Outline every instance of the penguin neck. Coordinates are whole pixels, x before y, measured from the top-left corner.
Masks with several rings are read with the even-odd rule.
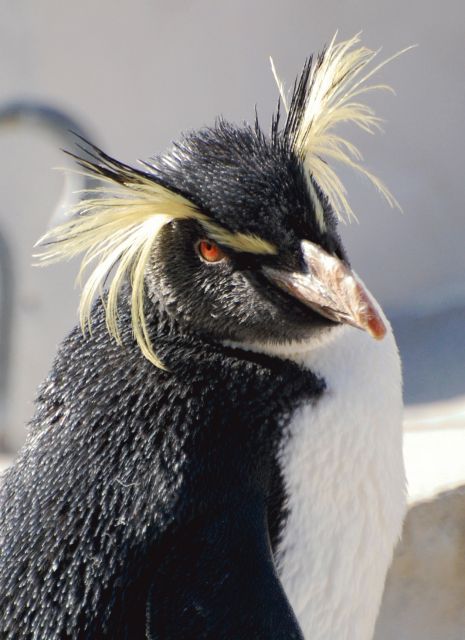
[[[400,361],[391,329],[383,342],[376,342],[363,332],[350,327],[337,327],[331,332],[307,344],[255,348],[293,360],[325,380],[327,390],[318,401],[296,410],[281,448],[280,463],[284,480],[288,518],[282,528],[276,559],[283,586],[306,637],[315,640],[371,640],[382,595],[386,573],[392,558],[393,549],[400,535],[405,505],[405,479],[402,455],[402,405]]]

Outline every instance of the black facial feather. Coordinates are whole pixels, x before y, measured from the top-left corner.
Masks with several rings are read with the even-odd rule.
[[[159,179],[162,184],[187,197],[216,221],[231,230],[255,234],[277,245],[281,254],[295,254],[301,240],[305,238],[324,244],[327,235],[335,234],[335,223],[328,209],[328,225],[332,231],[323,235],[316,221],[302,164],[293,151],[285,135],[276,133],[270,138],[266,137],[257,124],[253,127],[246,125],[239,127],[219,119],[214,127],[205,129],[186,136],[166,155],[155,159],[149,164],[155,179]]]
[[[313,63],[313,57],[309,57],[305,62],[300,76],[296,79],[293,90],[288,114],[286,119],[283,136],[290,148],[294,147],[298,133],[301,128],[307,102],[308,102],[308,89]],[[321,64],[322,57],[320,55],[319,62]]]
[[[330,253],[343,254],[332,213],[327,212],[327,230],[322,232],[316,221],[302,166],[283,136],[277,136],[270,141],[257,126],[239,128],[220,120],[215,127],[189,135],[168,154],[151,162],[150,167],[156,179],[169,188],[175,188],[215,221],[233,231],[255,234],[276,245],[280,251],[277,256],[258,256],[227,251],[229,259],[218,265],[206,265],[199,258],[195,249],[197,241],[205,234],[195,221],[177,221],[163,229],[154,249],[153,258],[147,277],[149,295],[154,299],[160,298],[168,311],[185,331],[195,330],[222,339],[256,342],[279,342],[306,339],[317,328],[331,327],[332,323],[279,290],[264,277],[261,267],[266,264],[297,271],[302,269],[300,245],[303,238],[318,243]]]
[[[194,221],[180,221],[167,226],[162,232],[154,250],[152,263],[147,275],[147,293],[152,301],[160,302],[167,312],[178,324],[181,330],[190,333],[195,332],[219,340],[229,340],[249,343],[283,342],[308,338],[315,330],[324,331],[333,324],[272,285],[263,274],[261,268],[266,259],[259,257],[229,252],[226,260],[218,264],[207,264],[199,258],[196,248],[198,239],[202,237],[202,231]],[[288,267],[298,269],[300,259],[298,255]]]

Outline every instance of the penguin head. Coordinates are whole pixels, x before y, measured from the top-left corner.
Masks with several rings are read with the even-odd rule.
[[[219,120],[215,126],[187,135],[166,154],[143,163],[143,170],[124,165],[93,146],[93,159],[76,158],[85,171],[100,179],[105,188],[87,197],[72,220],[43,237],[48,245],[42,257],[49,262],[85,252],[83,270],[94,261],[95,266],[84,288],[81,303],[81,323],[88,324],[92,302],[110,273],[114,273],[106,302],[108,331],[119,340],[117,305],[122,283],[129,277],[132,288],[132,320],[134,333],[145,356],[160,366],[149,337],[150,305],[160,305],[182,331],[206,334],[216,340],[278,344],[306,340],[346,323],[369,332],[374,338],[382,338],[386,331],[376,304],[350,267],[336,227],[339,220],[353,215],[341,182],[328,160],[336,160],[361,172],[372,181],[391,204],[396,203],[383,184],[362,165],[357,148],[333,132],[340,121],[350,121],[371,132],[379,122],[370,108],[355,101],[364,79],[356,79],[376,53],[358,45],[358,36],[344,43],[332,42],[314,62],[310,57],[296,83],[289,106],[278,81],[287,116],[281,128],[279,110],[273,118],[270,136],[264,134],[258,122],[240,127]]]
[[[183,195],[232,237],[248,239],[249,243],[215,240],[196,219],[174,220],[164,227],[155,246],[147,275],[148,295],[161,301],[166,310],[184,330],[205,333],[216,339],[252,343],[280,343],[308,340],[344,322],[362,325],[366,322],[347,312],[348,304],[356,307],[367,300],[348,299],[356,295],[346,255],[337,231],[337,219],[317,184],[310,190],[304,167],[284,137],[267,138],[258,126],[242,128],[220,121],[217,126],[188,136],[166,156],[152,163],[153,174],[168,188]],[[346,279],[346,293],[336,291],[337,271]],[[321,209],[322,220],[317,217],[315,197]]]

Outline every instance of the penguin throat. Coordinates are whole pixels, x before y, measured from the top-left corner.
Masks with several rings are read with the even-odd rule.
[[[353,329],[343,325],[337,325],[328,329],[317,332],[309,338],[305,340],[292,340],[280,342],[268,341],[270,342],[242,342],[230,340],[223,340],[222,344],[229,347],[260,353],[284,359],[292,360],[299,364],[303,364],[307,360],[308,354],[314,351],[330,345],[334,341],[344,332]]]
[[[276,556],[280,578],[306,638],[314,640],[371,640],[387,572],[395,545],[400,535],[405,505],[405,479],[402,455],[402,404],[400,362],[392,333],[381,343],[373,340],[366,334],[349,326],[335,333],[335,339],[297,352],[288,351],[287,355],[325,380],[328,390],[316,402],[297,409],[291,419],[288,437],[283,443],[280,460],[286,495],[287,517]]]

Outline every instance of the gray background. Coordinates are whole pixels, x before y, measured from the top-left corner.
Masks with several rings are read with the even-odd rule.
[[[386,120],[385,135],[373,137],[352,129],[347,135],[363,149],[369,167],[382,177],[402,204],[404,214],[391,210],[362,178],[344,173],[352,204],[361,222],[341,230],[355,267],[394,319],[405,364],[407,402],[423,402],[464,394],[463,357],[465,242],[464,190],[465,40],[464,4],[459,2],[349,0],[224,2],[210,0],[69,2],[54,0],[0,0],[0,103],[17,97],[41,99],[72,113],[108,152],[129,163],[164,150],[182,131],[212,123],[219,113],[234,121],[253,120],[255,104],[266,129],[278,95],[268,66],[271,53],[288,88],[310,52],[319,51],[337,29],[342,40],[363,29],[363,43],[372,48],[384,47],[380,58],[416,42],[420,46],[385,68],[379,78],[393,86],[398,95],[374,94],[370,102]],[[75,321],[77,297],[72,285],[77,265],[31,269],[32,244],[44,231],[61,192],[62,176],[50,168],[65,164],[57,141],[33,126],[0,129],[0,228],[8,238],[13,256],[15,281],[14,316],[9,392],[0,417],[8,431],[7,446],[14,447],[22,440],[36,386],[48,370],[57,345]]]

